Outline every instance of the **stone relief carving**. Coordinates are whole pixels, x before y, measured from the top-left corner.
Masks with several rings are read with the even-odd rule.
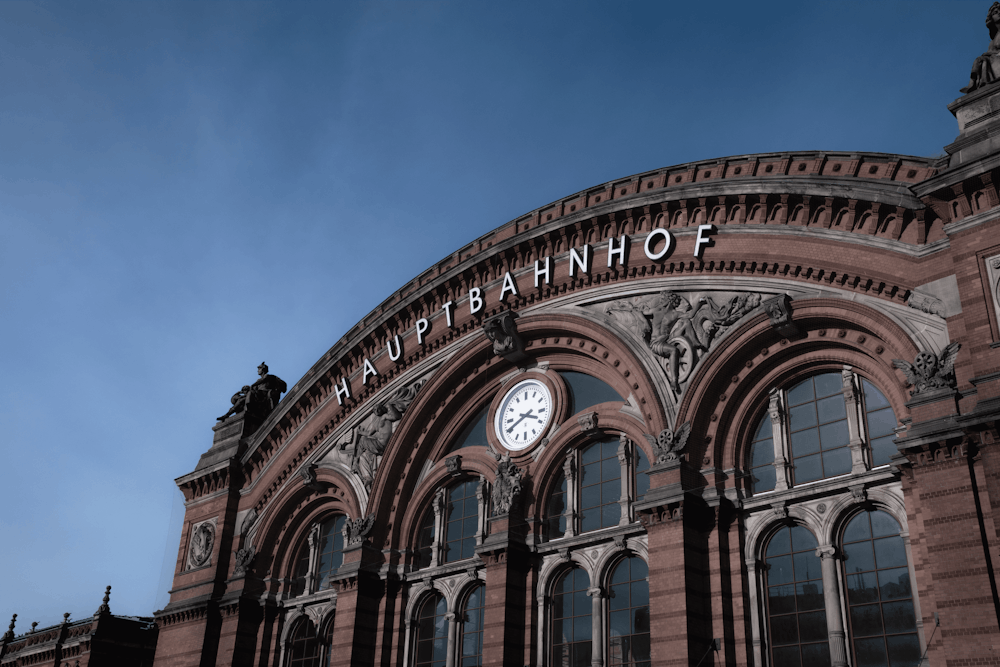
[[[511,311],[503,311],[485,320],[483,326],[484,333],[493,344],[493,349],[495,354],[504,358],[513,363],[517,363],[527,358],[524,352],[524,344],[517,331],[516,320],[517,314]]]
[[[511,460],[509,455],[503,455],[498,464],[495,481],[492,488],[493,516],[506,514],[510,512],[521,490],[521,482],[522,472]]]
[[[955,387],[956,381],[954,375],[954,363],[958,353],[961,348],[961,344],[956,342],[945,347],[940,356],[927,352],[918,353],[913,364],[899,359],[893,359],[893,365],[904,372],[909,385],[915,388],[909,393],[914,397],[926,392],[938,389]]]
[[[239,530],[241,536],[246,536],[258,518],[258,514],[256,508],[251,508],[244,517]]]
[[[906,305],[923,312],[944,318],[946,313],[944,303],[936,297],[915,291],[911,293]]]
[[[987,259],[987,278],[989,282],[989,288],[992,294],[993,299],[993,303],[997,324],[1000,325],[1000,256],[995,256]]]
[[[361,544],[374,527],[375,516],[372,514],[366,517],[353,519],[347,518],[344,529],[346,542],[350,546],[355,546]]]
[[[447,469],[450,476],[456,477],[462,475],[461,462],[462,457],[459,455],[452,455],[454,456],[448,457],[444,460]]]
[[[192,529],[192,535],[188,555],[188,569],[199,567],[208,564],[215,542],[215,518],[211,520],[202,522],[194,525]]]
[[[375,406],[371,415],[358,426],[350,438],[338,445],[338,450],[344,450],[352,445],[349,467],[357,476],[366,490],[371,491],[377,469],[389,440],[403,414],[412,402],[420,388],[425,384],[426,380],[420,380],[398,390],[387,400]]]
[[[269,374],[267,364],[262,362],[258,367],[259,379],[251,385],[245,385],[231,397],[232,406],[228,412],[216,420],[225,421],[236,415],[243,414],[245,419],[249,420],[259,425],[274,409],[278,405],[281,396],[287,389],[286,383],[276,376]]]
[[[959,90],[964,93],[969,93],[996,81],[1000,76],[1000,2],[994,2],[988,11],[985,23],[989,33],[991,41],[986,51],[975,59],[971,71],[969,85]]]
[[[763,297],[758,293],[739,293],[720,305],[711,296],[701,295],[692,306],[689,299],[674,291],[664,291],[656,294],[611,302],[604,309],[605,317],[622,325],[644,341],[653,353],[657,355],[666,374],[668,382],[675,393],[679,395],[697,363],[730,326],[760,305]]]
[[[669,429],[665,429],[656,437],[648,434],[644,434],[653,449],[655,458],[655,464],[662,464],[678,461],[681,453],[685,447],[691,432],[691,422],[686,422],[674,432]]]
[[[235,557],[234,578],[246,576],[249,570],[251,564],[256,554],[252,547],[246,547],[238,550]]]
[[[595,412],[589,412],[580,415],[577,419],[579,425],[582,432],[589,433],[598,430],[598,414]]]

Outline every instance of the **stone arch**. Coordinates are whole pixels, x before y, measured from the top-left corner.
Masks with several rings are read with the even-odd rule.
[[[847,524],[861,512],[872,509],[884,511],[897,521],[901,530],[905,535],[909,532],[905,506],[902,498],[893,493],[884,487],[875,487],[865,490],[865,498],[860,500],[849,494],[845,494],[836,499],[828,512],[829,519],[824,524],[824,544],[838,545],[841,540],[842,533]]]

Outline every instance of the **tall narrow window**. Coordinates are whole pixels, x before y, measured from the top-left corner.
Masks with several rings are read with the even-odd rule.
[[[464,610],[462,616],[462,628],[460,648],[460,667],[482,667],[483,621],[485,587],[481,584],[466,597]]]
[[[650,485],[648,470],[650,466],[649,461],[645,453],[640,447],[636,447],[635,483],[636,493],[635,498],[639,499],[649,491]]]
[[[307,618],[299,619],[289,643],[288,667],[325,667],[329,665],[330,659],[330,648],[332,641],[333,621],[327,622],[322,636],[317,635],[314,624]]]
[[[757,493],[775,489],[776,473],[774,466],[774,444],[772,436],[772,426],[770,415],[765,411],[754,433],[754,438],[751,444],[749,462],[751,478],[752,492]]]
[[[830,659],[820,558],[816,556],[817,541],[804,526],[783,527],[770,540],[765,554],[767,603],[773,667],[820,667],[830,665]]]
[[[889,463],[892,456],[897,453],[897,449],[893,441],[895,437],[895,429],[898,424],[893,411],[886,397],[866,379],[862,379],[862,383],[869,440],[871,445],[872,465],[877,466]]]
[[[550,495],[546,510],[546,529],[548,539],[555,539],[563,537],[566,533],[566,517],[565,513],[567,506],[567,481],[565,475],[560,472]]]
[[[624,560],[616,566],[611,579],[609,607],[609,626],[610,637],[608,643],[610,666],[650,667],[650,626],[648,576],[648,566],[641,558],[633,557]]]
[[[414,561],[415,568],[422,568],[430,566],[432,562],[434,538],[435,538],[435,511],[429,507],[426,511],[417,536],[417,551]]]
[[[591,601],[587,594],[589,586],[589,577],[583,569],[576,568],[566,572],[557,582],[553,590],[551,647],[552,645],[551,665],[562,667],[589,667],[591,663],[592,641],[592,630]]]
[[[798,484],[851,472],[852,463],[850,451],[848,447],[850,439],[841,373],[824,373],[807,379],[788,391],[789,425],[794,482]]]
[[[621,515],[621,509],[619,503],[621,496],[621,466],[617,456],[618,439],[610,439],[600,442],[594,443],[583,450],[581,454],[581,531],[585,532],[618,525]]]
[[[891,516],[881,511],[862,512],[848,523],[843,536],[844,569],[848,595],[849,617],[855,666],[864,667],[916,665],[922,656],[918,638],[907,559],[899,525]]]
[[[474,556],[475,542],[475,537],[478,530],[478,521],[479,507],[476,493],[477,481],[469,480],[449,489],[448,496],[445,532],[445,563],[452,562]]]
[[[343,561],[343,554],[344,542],[343,531],[347,518],[341,515],[332,517],[321,524],[319,534],[317,579],[318,583],[317,590],[324,590],[331,587],[331,579],[336,573]]]
[[[442,596],[436,594],[429,597],[421,606],[418,614],[417,633],[415,643],[416,667],[445,667],[447,659],[448,621],[446,617],[447,609],[446,602]]]

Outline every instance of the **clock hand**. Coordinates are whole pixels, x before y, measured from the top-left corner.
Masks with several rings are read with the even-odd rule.
[[[512,432],[515,427],[522,421],[526,418],[531,417],[536,419],[538,418],[532,415],[533,409],[526,413],[522,413],[519,419],[514,422],[507,430],[508,434]]]

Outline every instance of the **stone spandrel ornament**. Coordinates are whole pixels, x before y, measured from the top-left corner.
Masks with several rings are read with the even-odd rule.
[[[961,348],[961,344],[956,342],[945,347],[940,356],[927,352],[918,353],[913,364],[899,359],[893,359],[893,365],[904,372],[909,385],[915,387],[910,393],[913,398],[925,392],[946,388],[952,388],[957,384],[954,375],[954,364],[958,353]]]
[[[997,81],[1000,77],[1000,2],[994,2],[988,11],[985,23],[989,32],[991,41],[986,51],[975,59],[971,71],[969,84],[960,91],[964,93],[969,93]]]
[[[652,352],[658,356],[670,387],[678,394],[701,358],[731,325],[761,305],[762,295],[758,293],[740,293],[720,305],[709,296],[700,296],[694,306],[678,293],[667,290],[652,295],[612,302],[604,310],[605,316],[630,330],[644,341]]]
[[[493,515],[497,516],[507,514],[511,511],[521,491],[521,482],[522,472],[511,460],[509,455],[504,455],[498,463],[496,475],[492,490]]]
[[[245,419],[251,420],[258,424],[264,420],[280,402],[281,394],[288,390],[286,383],[276,376],[269,374],[268,366],[262,362],[258,367],[259,379],[251,385],[245,385],[231,397],[232,406],[228,412],[216,420],[225,421],[236,415],[243,414]]]
[[[371,491],[377,469],[396,424],[413,401],[420,388],[425,384],[426,380],[421,380],[398,390],[386,401],[375,406],[372,415],[357,428],[351,462],[351,471],[355,473],[367,490]],[[343,448],[349,443],[343,443]]]
[[[648,434],[644,434],[654,451],[655,463],[660,464],[676,462],[680,459],[680,455],[685,447],[691,432],[691,422],[685,422],[675,433],[669,429],[665,429],[656,437]]]

